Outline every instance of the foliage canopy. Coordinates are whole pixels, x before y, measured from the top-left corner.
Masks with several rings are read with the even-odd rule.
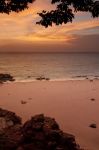
[[[24,10],[24,9],[28,8],[28,4],[31,3],[32,3],[36,0],[0,0],[0,13],[7,13],[8,14],[13,11],[16,12],[18,12]]]
[[[53,4],[57,3],[56,10],[46,11],[43,10],[41,13],[38,14],[40,15],[42,19],[37,23],[40,24],[46,27],[51,26],[52,26],[53,23],[57,25],[59,25],[63,23],[65,24],[69,22],[72,22],[73,18],[74,20],[75,14],[76,12],[80,11],[84,12],[88,12],[92,14],[92,17],[99,17],[99,1],[89,0],[52,0],[51,4],[52,3]]]
[[[56,4],[56,8],[55,10],[47,11],[44,10],[40,13],[38,13],[41,18],[42,19],[38,22],[36,23],[44,26],[46,27],[51,26],[52,26],[53,23],[57,25],[64,23],[72,22],[75,16],[75,13],[80,11],[84,12],[88,12],[91,13],[92,17],[99,17],[99,1],[93,0],[51,0],[52,5],[53,4]],[[12,11],[17,12],[21,11],[29,7],[28,4],[31,3],[32,3],[36,0],[0,0],[0,13],[6,13],[8,14],[12,12]]]

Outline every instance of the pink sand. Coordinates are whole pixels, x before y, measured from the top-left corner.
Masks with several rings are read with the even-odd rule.
[[[1,85],[0,86],[0,107],[10,110],[15,112],[22,117],[24,121],[28,119],[32,116],[36,114],[43,113],[48,116],[54,117],[60,125],[60,126],[64,131],[75,135],[77,141],[81,146],[81,147],[86,149],[89,150],[99,150],[99,80],[93,80],[95,81],[91,82],[88,80],[84,80],[82,81],[36,81],[28,83],[8,83]],[[94,129],[89,127],[90,123],[96,123],[98,128]],[[21,100],[28,102],[25,104],[21,104]],[[95,101],[91,101],[91,98],[95,98]]]

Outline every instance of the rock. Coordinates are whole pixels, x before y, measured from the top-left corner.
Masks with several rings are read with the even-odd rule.
[[[47,77],[39,76],[41,77],[37,77],[36,80],[40,80],[40,81],[44,80],[49,81],[51,79]]]
[[[90,79],[90,82],[93,82],[93,79]]]
[[[6,118],[2,117],[0,117],[0,130],[1,130],[14,125],[13,121],[11,120],[7,120]]]
[[[33,117],[23,125],[22,130],[23,137],[22,141],[21,146],[24,150],[80,150],[79,144],[78,146],[75,141],[75,137],[73,135],[67,134],[60,130],[59,126],[56,121],[52,118],[46,117],[42,114],[41,114]]]
[[[27,76],[27,78],[31,78],[31,76]]]
[[[0,108],[0,130],[2,130],[9,127],[19,124],[21,124],[21,119],[18,115],[17,117],[15,113],[14,113]]]
[[[21,125],[15,125],[15,126],[8,128],[7,128],[4,130],[2,135],[0,135],[0,146],[3,148],[1,149],[0,147],[0,150],[16,150],[16,148],[17,148],[19,144],[21,139],[21,134],[22,136],[21,131]]]
[[[47,78],[44,79],[48,81],[51,79],[47,77]]]
[[[14,77],[9,74],[2,74],[1,72],[0,77],[0,83],[2,83],[8,81],[15,81],[15,79],[13,78]]]
[[[89,127],[93,128],[97,128],[97,125],[93,123],[94,124],[90,124]]]
[[[20,147],[18,148],[16,149],[18,150],[25,150],[21,147]]]
[[[28,102],[26,101],[21,100],[21,104],[26,104]]]
[[[41,77],[37,77],[36,80],[41,80],[39,81],[45,80],[45,77],[39,76]]]
[[[60,130],[59,126],[55,120],[55,119],[48,117],[47,117],[42,114],[36,115],[33,117],[28,121],[27,121],[22,125],[20,117],[16,116],[15,113],[7,111],[7,110],[0,109],[0,117],[2,118],[1,125],[0,124],[2,130],[3,127],[3,130],[0,131],[0,150],[81,150],[79,146],[79,145],[76,144],[75,137],[72,135],[65,133],[61,130]]]
[[[0,150],[15,150],[17,148],[19,141],[20,143],[21,137],[21,118],[16,115],[15,114],[15,113],[5,110],[0,108]]]
[[[91,101],[95,101],[95,98],[91,98]]]

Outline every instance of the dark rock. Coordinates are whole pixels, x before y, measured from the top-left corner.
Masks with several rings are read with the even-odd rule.
[[[23,100],[21,100],[21,104],[26,104],[27,102]]]
[[[15,115],[15,113],[5,110],[4,110],[0,108],[0,150],[15,150],[17,146],[21,139],[21,118]]]
[[[27,76],[27,78],[31,78],[31,76]]]
[[[93,128],[97,128],[97,125],[93,123],[94,124],[90,124],[89,127]]]
[[[18,147],[17,150],[24,150],[24,148],[20,147]]]
[[[91,101],[95,101],[95,98],[91,98]]]
[[[41,80],[39,81],[45,80],[45,77],[39,76],[41,77],[37,77],[36,80]]]
[[[0,145],[2,145],[2,150],[16,150],[16,149],[18,146],[21,140],[21,135],[22,137],[21,130],[21,125],[15,125],[15,126],[8,128],[5,129],[3,133],[3,136],[0,137],[1,141],[0,140]]]
[[[2,83],[8,81],[15,81],[15,79],[13,78],[14,77],[9,74],[2,74],[1,72],[0,77],[0,83]]]
[[[48,81],[51,79],[47,77],[47,78],[44,79]]]
[[[59,126],[53,118],[45,117],[42,113],[41,115],[37,115],[31,118],[31,120],[27,121],[23,126],[22,130],[23,138],[21,145],[23,148],[25,143],[25,146],[24,150],[32,149],[35,150],[80,150],[79,144],[78,146],[75,141],[75,137],[73,135],[67,134],[60,130]],[[30,145],[32,144],[32,146],[30,149]],[[26,144],[27,142],[27,145]],[[27,149],[26,147],[27,146]]]
[[[41,77],[37,77],[36,80],[40,80],[40,81],[44,80],[49,81],[51,79],[47,77],[39,76]]]
[[[15,113],[10,112],[6,110],[0,109],[0,117],[1,117],[5,120],[5,124],[7,124],[5,128],[2,128],[4,129],[0,131],[0,150],[80,150],[79,144],[78,146],[75,141],[75,137],[72,135],[65,133],[64,132],[60,130],[59,126],[57,123],[53,118],[45,117],[43,114],[37,115],[33,117],[23,125],[22,126],[20,117],[16,116]],[[9,120],[11,125],[8,124],[6,120]]]
[[[21,124],[21,118],[17,116],[16,115],[15,113],[5,110],[4,110],[0,108],[0,131],[4,131],[4,129],[11,127],[12,127],[18,124],[18,125]]]
[[[93,82],[93,79],[90,79],[90,82]]]

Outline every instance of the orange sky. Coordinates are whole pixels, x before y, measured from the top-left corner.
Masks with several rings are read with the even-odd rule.
[[[67,51],[65,52],[72,51],[99,51],[99,46],[98,42],[99,34],[99,19],[92,19],[90,14],[84,13],[77,13],[75,19],[72,24],[70,23],[60,26],[55,26],[47,28],[47,29],[39,25],[36,25],[36,21],[40,19],[36,12],[38,12],[44,9],[48,10],[52,8],[53,7],[49,2],[49,0],[35,0],[37,1],[33,3],[35,4],[30,5],[30,8],[18,14],[17,13],[13,13],[9,15],[1,14],[0,15],[0,51],[10,51],[14,52],[27,51],[38,51]],[[86,44],[85,38],[88,42]],[[78,42],[79,40],[79,44],[77,44]]]

